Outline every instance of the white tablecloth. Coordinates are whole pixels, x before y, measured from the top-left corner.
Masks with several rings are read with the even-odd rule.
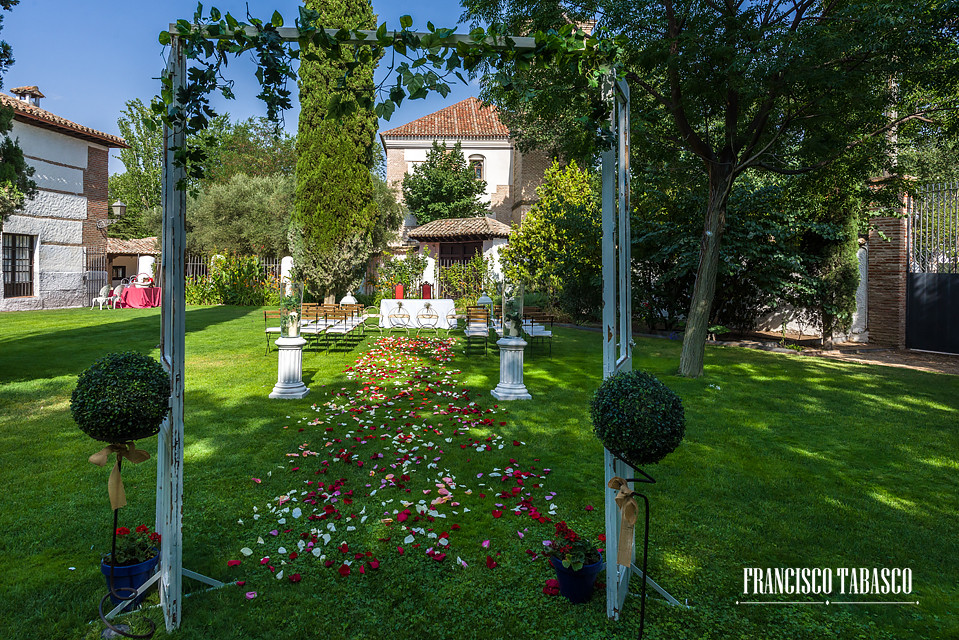
[[[445,328],[452,328],[456,324],[447,320],[447,315],[455,314],[455,302],[451,299],[435,299],[431,300],[419,299],[407,299],[403,300],[391,299],[383,299],[380,303],[380,326],[386,328],[394,326],[400,326],[396,319],[390,319],[389,315],[398,313],[398,303],[402,302],[403,312],[408,313],[410,317],[406,325],[410,328],[418,328],[417,315],[428,302],[431,306],[432,312],[439,316],[436,327]]]

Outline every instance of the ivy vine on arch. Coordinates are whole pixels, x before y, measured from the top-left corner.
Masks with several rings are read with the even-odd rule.
[[[514,88],[511,77],[501,70],[507,63],[523,70],[534,64],[570,69],[585,76],[590,85],[599,90],[601,79],[609,74],[624,75],[618,62],[625,46],[624,36],[602,37],[602,31],[589,35],[570,23],[558,30],[540,31],[527,38],[515,38],[502,32],[500,25],[474,28],[466,35],[457,35],[452,28],[438,28],[428,21],[426,33],[412,31],[413,19],[408,15],[400,17],[401,30],[389,30],[383,22],[376,31],[324,28],[317,12],[301,6],[293,30],[285,29],[283,16],[276,11],[268,21],[247,14],[245,22],[212,6],[206,14],[199,3],[192,20],[181,19],[159,34],[159,44],[167,46],[177,39],[189,63],[185,86],[177,90],[169,77],[163,77],[161,93],[152,100],[153,128],[162,123],[173,129],[182,129],[188,138],[205,129],[217,113],[209,101],[214,92],[233,100],[233,82],[223,75],[230,61],[248,53],[253,55],[257,66],[256,74],[261,90],[257,97],[265,103],[268,118],[275,122],[292,104],[288,82],[298,79],[294,62],[299,59],[319,59],[320,54],[339,60],[348,46],[353,52],[339,87],[345,87],[345,81],[359,65],[389,55],[388,74],[372,91],[343,101],[336,92],[331,97],[329,117],[340,118],[356,108],[373,109],[377,116],[387,120],[404,100],[423,99],[433,92],[447,96],[452,78],[467,83],[464,74],[476,73],[484,62],[494,71],[488,80],[504,88]],[[176,166],[185,168],[187,181],[203,177],[204,153],[201,147],[188,145],[174,150]],[[583,116],[598,136],[609,141],[608,111]]]

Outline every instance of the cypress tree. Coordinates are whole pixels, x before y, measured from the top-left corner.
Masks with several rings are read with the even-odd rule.
[[[357,67],[346,80],[344,89],[335,89],[354,53],[350,47],[344,47],[338,60],[312,47],[308,47],[301,53],[300,78],[300,111],[297,144],[296,185],[296,203],[290,227],[290,244],[298,273],[310,291],[319,296],[332,295],[353,287],[364,272],[373,246],[374,231],[378,218],[371,172],[374,162],[374,148],[377,120],[368,100],[372,92],[375,60]],[[370,0],[305,0],[305,6],[320,13],[320,26],[326,28],[375,29],[375,19]],[[332,98],[348,103],[349,114],[338,120],[326,120]]]

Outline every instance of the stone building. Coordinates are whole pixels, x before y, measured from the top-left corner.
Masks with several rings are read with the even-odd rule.
[[[105,256],[108,247],[104,221],[108,218],[108,149],[127,147],[123,139],[70,121],[39,107],[44,96],[36,86],[13,88],[14,97],[0,93],[0,106],[15,110],[11,138],[18,139],[26,160],[35,170],[34,178],[39,193],[23,210],[9,217],[2,227],[2,268],[4,286],[0,298],[0,310],[20,310],[82,306],[88,304],[89,289],[101,280],[107,285],[105,272],[90,270],[90,258],[95,255]]]

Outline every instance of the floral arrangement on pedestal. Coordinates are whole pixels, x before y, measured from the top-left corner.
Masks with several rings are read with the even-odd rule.
[[[302,307],[303,295],[303,283],[290,283],[286,285],[287,294],[283,297],[280,307],[281,316],[280,320],[281,332],[281,337],[298,337]]]
[[[503,290],[503,321],[504,337],[520,337],[522,333],[523,308],[524,288],[522,283],[505,283]]]

